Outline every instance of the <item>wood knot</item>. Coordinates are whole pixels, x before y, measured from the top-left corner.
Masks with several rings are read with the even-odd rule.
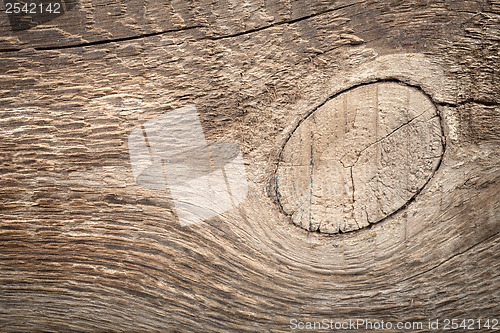
[[[443,154],[443,134],[437,109],[428,96],[419,89],[397,82],[378,82],[354,87],[331,98],[303,120],[295,129],[283,148],[276,175],[276,185],[277,197],[284,212],[291,216],[292,222],[307,230],[328,233],[341,233],[357,230],[380,221],[402,208],[414,198],[430,179],[439,165]]]

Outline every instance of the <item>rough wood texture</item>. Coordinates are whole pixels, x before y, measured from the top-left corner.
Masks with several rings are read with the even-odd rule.
[[[497,0],[453,1],[360,1],[356,2],[302,1],[204,1],[134,2],[83,1],[67,13],[29,30],[13,32],[6,14],[0,11],[0,129],[0,326],[2,331],[212,331],[221,332],[288,331],[291,317],[304,320],[362,318],[393,322],[453,318],[498,318],[500,299],[500,237],[499,76],[500,4]],[[446,144],[439,168],[411,202],[379,223],[349,233],[331,236],[302,229],[280,210],[275,184],[282,149],[301,121],[321,104],[349,88],[392,79],[422,90],[436,107]],[[239,207],[203,223],[180,227],[176,218],[174,205],[166,191],[140,188],[134,181],[126,139],[133,129],[157,115],[195,103],[207,141],[233,142],[241,148],[246,167],[249,194]]]
[[[380,221],[408,204],[429,180],[440,163],[443,151],[443,139],[439,117],[432,102],[420,91],[397,83],[384,82],[361,86],[342,93],[323,105],[300,124],[285,145],[278,171],[277,184],[277,195],[283,211],[291,215],[294,222],[307,230],[328,233],[343,233],[359,229]]]

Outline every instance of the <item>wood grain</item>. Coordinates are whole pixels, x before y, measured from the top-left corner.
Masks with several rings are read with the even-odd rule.
[[[83,331],[288,332],[291,318],[306,320],[362,318],[395,322],[451,318],[498,318],[500,297],[499,99],[499,64],[500,8],[498,1],[378,1],[342,2],[206,1],[139,3],[84,1],[66,14],[31,29],[14,34],[5,13],[0,11],[0,103],[0,326],[2,331]],[[302,120],[319,106],[350,87],[391,80],[421,89],[437,108],[445,142],[441,165],[416,197],[402,209],[370,227],[334,236],[307,231],[294,224],[280,209],[274,186],[282,148]],[[154,117],[190,104],[196,105],[207,141],[235,143],[242,149],[249,187],[246,199],[236,208],[203,223],[180,227],[173,203],[167,191],[142,188],[135,183],[126,139],[133,129]]]
[[[408,204],[429,180],[441,162],[443,150],[442,130],[436,108],[424,94],[416,89],[394,82],[382,82],[357,87],[341,93],[310,114],[294,131],[284,148],[277,174],[277,196],[284,212],[291,216],[294,223],[308,230],[326,233],[343,233],[359,229],[380,221]]]

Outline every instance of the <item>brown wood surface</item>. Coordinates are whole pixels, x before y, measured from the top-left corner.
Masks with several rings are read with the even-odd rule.
[[[308,320],[362,318],[395,322],[451,318],[500,319],[500,169],[499,82],[500,2],[496,0],[326,1],[117,1],[81,1],[70,12],[27,30],[14,32],[2,6],[0,16],[0,331],[153,331],[220,332],[290,331],[290,319]],[[283,148],[300,123],[319,106],[344,91],[375,82],[398,82],[423,92],[435,105],[442,131],[444,147],[441,162],[421,191],[398,210],[371,226],[343,234],[330,235],[308,231],[294,224],[280,207],[275,181]],[[167,191],[143,189],[134,183],[126,137],[147,120],[171,110],[196,104],[207,140],[237,143],[243,152],[249,194],[238,207],[208,221],[185,227],[179,226],[172,201]]]

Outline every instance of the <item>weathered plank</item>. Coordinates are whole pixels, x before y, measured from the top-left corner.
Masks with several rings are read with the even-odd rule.
[[[291,318],[306,320],[360,318],[393,322],[453,318],[490,318],[498,316],[500,300],[499,260],[499,104],[498,83],[500,7],[496,1],[433,1],[336,3],[330,2],[249,2],[241,3],[149,3],[121,12],[122,3],[85,2],[61,16],[29,30],[13,33],[7,16],[1,14],[2,52],[0,56],[0,187],[0,326],[2,331],[48,330],[61,331],[288,331]],[[275,187],[281,152],[302,121],[322,104],[350,88],[393,80],[426,94],[439,114],[445,145],[440,167],[411,202],[376,225],[332,237],[300,228],[280,209]],[[134,179],[127,138],[134,129],[160,114],[195,103],[207,142],[233,142],[242,149],[249,194],[237,208],[202,223],[180,227],[170,192],[140,187]],[[83,14],[92,8],[94,17]]]

